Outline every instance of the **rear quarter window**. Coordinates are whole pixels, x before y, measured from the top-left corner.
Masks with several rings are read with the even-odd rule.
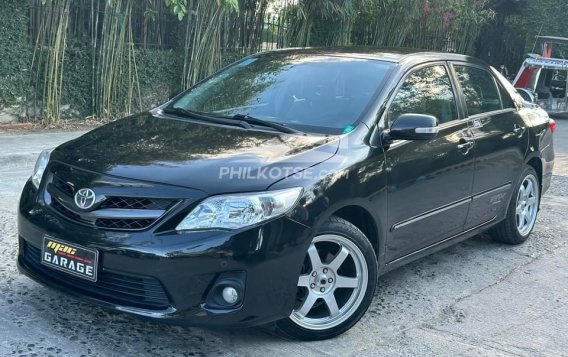
[[[456,65],[455,68],[459,83],[466,101],[468,115],[471,116],[503,109],[503,105],[501,101],[501,95],[493,77],[490,73],[482,69],[474,67]]]

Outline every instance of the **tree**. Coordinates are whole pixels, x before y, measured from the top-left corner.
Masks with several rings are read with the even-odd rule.
[[[522,13],[527,8],[528,0],[491,0],[485,5],[496,14],[493,19],[483,26],[476,41],[476,56],[484,60],[490,64],[498,68],[504,66],[503,71],[507,74],[511,75],[521,63],[524,52],[525,42],[525,38],[516,29],[509,25],[511,17]]]

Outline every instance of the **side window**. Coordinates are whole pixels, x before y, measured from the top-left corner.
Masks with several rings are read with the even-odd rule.
[[[441,65],[419,69],[408,76],[398,92],[391,105],[388,113],[389,123],[391,123],[402,114],[422,114],[433,115],[438,119],[440,124],[444,123],[457,119],[457,111],[456,100],[448,73],[445,67]]]
[[[468,66],[455,66],[456,73],[466,101],[467,111],[470,116],[502,109],[502,105],[499,92],[497,88],[494,80],[491,74],[484,70]]]

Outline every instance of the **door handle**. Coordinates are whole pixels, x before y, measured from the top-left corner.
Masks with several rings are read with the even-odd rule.
[[[526,130],[527,129],[523,126],[522,128],[520,125],[516,124],[515,123],[513,131],[518,137],[522,137],[524,134]]]
[[[474,146],[475,145],[473,141],[467,141],[464,139],[460,139],[460,143],[457,146],[457,148],[461,151],[463,155],[467,155],[469,152]]]

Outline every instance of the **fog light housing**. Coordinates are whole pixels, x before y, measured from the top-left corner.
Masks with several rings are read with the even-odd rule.
[[[205,300],[205,307],[211,309],[235,309],[241,306],[244,298],[246,275],[244,271],[240,271],[236,272],[228,272],[220,274],[218,278],[215,280],[210,289]]]

